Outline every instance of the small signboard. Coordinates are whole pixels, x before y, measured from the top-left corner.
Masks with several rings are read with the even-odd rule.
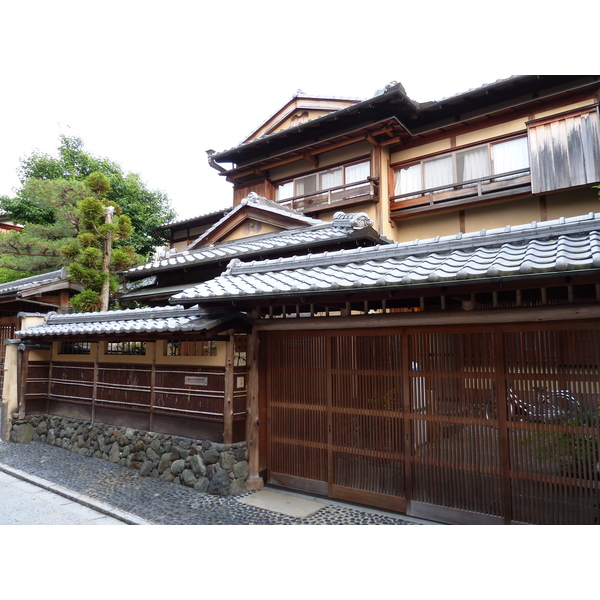
[[[204,376],[186,376],[185,379],[185,385],[207,386],[208,384],[208,377]]]

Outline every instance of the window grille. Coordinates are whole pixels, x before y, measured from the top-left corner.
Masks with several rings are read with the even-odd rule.
[[[146,355],[146,342],[136,341],[111,341],[107,343],[106,354],[109,355]]]
[[[183,340],[171,339],[173,340],[168,340],[165,346],[165,356],[217,356],[217,342],[209,340]]]
[[[91,342],[69,341],[63,341],[60,346],[59,354],[74,355],[89,355],[91,352]]]

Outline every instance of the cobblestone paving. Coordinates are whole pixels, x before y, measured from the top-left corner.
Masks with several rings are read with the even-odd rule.
[[[140,477],[137,472],[115,464],[81,455],[39,442],[20,444],[0,441],[0,462],[63,486],[71,490],[135,515],[154,524],[173,525],[227,524],[238,525],[250,524],[259,525],[315,525],[319,524],[380,525],[407,525],[415,523],[393,514],[360,509],[349,505],[328,504],[309,517],[300,519],[242,504],[234,497],[219,497],[207,495],[183,486],[163,482],[155,478]]]

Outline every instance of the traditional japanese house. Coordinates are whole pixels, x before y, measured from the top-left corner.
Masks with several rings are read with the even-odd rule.
[[[209,162],[234,185],[233,210],[205,231],[187,249],[125,275],[129,280],[153,278],[124,299],[152,298],[207,315],[241,315],[229,335],[245,332],[245,436],[250,454],[249,489],[268,483],[455,523],[598,523],[600,487],[600,235],[597,186],[600,182],[600,76],[517,76],[435,102],[416,103],[396,81],[366,100],[320,98],[299,93],[236,148],[209,154]],[[335,222],[358,222],[364,241],[351,240],[348,226],[341,246],[333,239],[303,247],[302,230],[333,231]],[[260,221],[287,208],[295,211],[286,224]],[[22,339],[34,341],[37,335],[29,329],[20,332]],[[253,203],[263,205],[260,218],[252,217]],[[217,256],[209,253],[218,248],[232,250]],[[229,356],[235,356],[235,342],[230,339]]]
[[[366,215],[338,213],[331,222],[320,221],[251,194],[247,199],[216,222],[183,250],[124,273],[126,283],[141,281],[142,285],[122,296],[123,303],[141,302],[151,307],[110,311],[104,313],[29,315],[24,330],[17,333],[28,343],[16,342],[11,348],[13,364],[18,365],[22,383],[12,386],[20,391],[11,403],[21,416],[34,411],[229,443],[245,439],[246,336],[251,330],[249,316],[235,311],[208,311],[164,305],[173,294],[221,273],[232,258],[254,259],[290,256],[313,251],[386,245],[392,242],[376,233]],[[248,238],[248,230],[257,234]]]

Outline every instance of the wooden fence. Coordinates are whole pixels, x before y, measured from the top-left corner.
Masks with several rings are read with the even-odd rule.
[[[226,372],[224,368],[192,367],[169,367],[157,365],[104,363],[29,362],[26,399],[28,412],[37,411],[110,423],[217,441],[223,441]],[[237,367],[233,374],[240,383],[233,391],[233,434],[236,441],[244,440],[245,401],[245,367]]]

